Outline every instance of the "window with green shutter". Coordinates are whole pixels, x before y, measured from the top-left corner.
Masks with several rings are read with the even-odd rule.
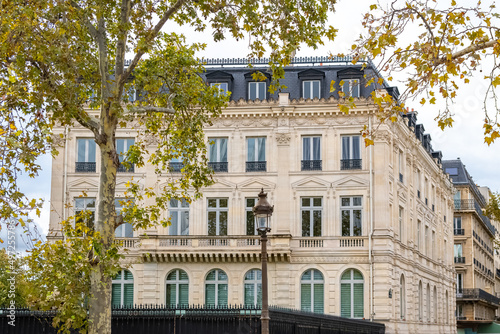
[[[134,289],[133,276],[131,272],[127,270],[120,270],[118,274],[113,278],[112,283],[112,306],[117,307],[132,307],[134,300],[133,296],[134,294]]]
[[[301,278],[301,310],[313,312],[318,313],[324,313],[324,281],[322,273],[320,271],[313,269],[305,271]]]
[[[257,269],[254,269],[247,272],[245,276],[244,283],[244,301],[246,306],[262,306],[262,289],[261,282],[262,284],[261,270]]]
[[[187,306],[189,303],[188,295],[189,287],[189,282],[187,273],[184,271],[179,269],[175,269],[168,274],[166,280],[166,304],[172,307],[183,306]]]
[[[362,274],[358,270],[352,269],[348,269],[342,274],[341,279],[341,316],[349,318],[364,318],[364,282]]]
[[[205,302],[206,306],[228,306],[228,281],[227,274],[223,271],[219,269],[214,269],[208,273],[206,277],[205,288]]]

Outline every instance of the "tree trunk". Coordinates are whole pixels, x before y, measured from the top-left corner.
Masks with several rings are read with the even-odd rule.
[[[96,212],[95,227],[95,231],[100,233],[100,239],[102,247],[102,255],[106,252],[113,243],[116,216],[114,203],[116,182],[116,174],[119,161],[116,151],[115,140],[115,136],[116,122],[110,111],[112,107],[108,105],[108,109],[101,114],[101,133],[97,141],[100,147],[101,165]],[[105,265],[100,259],[97,253],[94,253],[94,258],[89,260],[93,262],[93,269],[91,273],[90,291],[89,320],[89,334],[111,334],[111,294],[112,278],[105,275]]]

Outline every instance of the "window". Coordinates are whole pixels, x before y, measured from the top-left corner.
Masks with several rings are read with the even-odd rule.
[[[321,136],[302,136],[303,148],[303,157],[301,169],[304,170],[322,170],[321,159]]]
[[[434,321],[436,324],[438,319],[437,302],[437,290],[436,286],[434,286],[433,295],[433,309],[434,317]]]
[[[464,317],[463,314],[463,304],[457,304],[456,307],[456,317],[461,318],[456,320],[466,320],[462,318]]]
[[[120,164],[117,171],[120,172],[134,172],[134,168],[133,164],[128,163],[126,167],[122,162],[126,161],[127,154],[131,146],[134,145],[135,140],[132,138],[126,138],[124,139],[116,139],[116,148],[117,152],[119,155],[119,160]]]
[[[205,302],[206,306],[228,306],[228,281],[227,274],[223,271],[219,269],[215,269],[210,271],[206,277],[205,288]]]
[[[436,242],[435,235],[436,235],[435,231],[432,231],[431,252],[431,257],[432,259],[436,259],[436,255],[435,252],[436,244],[435,246]]]
[[[448,291],[446,291],[445,294],[445,323],[448,324],[449,320],[448,309],[449,311],[449,304]]]
[[[462,249],[462,244],[454,244],[454,262],[457,263],[463,263],[465,262],[463,256],[463,251],[462,253],[463,247]]]
[[[356,197],[341,197],[341,209],[342,231],[342,236],[362,236],[362,197],[358,196]]]
[[[210,83],[210,86],[213,87],[218,87],[219,89],[219,94],[226,95],[228,95],[229,88],[228,87],[228,83],[226,82],[222,82],[224,83]]]
[[[398,157],[399,161],[399,180],[402,184],[403,182],[404,166],[404,162],[403,151],[400,150],[399,153]]]
[[[227,229],[228,207],[228,198],[213,198],[208,200],[208,235],[213,236],[218,235],[223,236],[227,235]]]
[[[341,316],[349,318],[364,318],[364,283],[362,274],[358,270],[352,269],[348,269],[342,274],[341,279]]]
[[[318,80],[305,80],[302,82],[303,86],[303,98],[306,99],[321,98],[320,89],[321,91],[321,82]]]
[[[188,294],[189,292],[189,282],[187,273],[183,270],[175,269],[168,274],[166,280],[166,303],[169,307],[186,306],[189,304]]]
[[[118,226],[115,230],[115,237],[120,238],[132,238],[133,236],[133,225],[127,222],[125,222]],[[122,214],[122,210],[124,207],[124,205],[127,201],[127,199],[115,199],[115,208],[117,216]]]
[[[422,287],[422,283],[420,280],[418,288],[418,313],[419,321],[422,321],[423,319],[423,294]]]
[[[248,85],[248,92],[249,100],[253,100],[257,99],[264,100],[266,99],[266,82],[249,82]]]
[[[403,225],[404,209],[401,207],[399,207],[399,241],[403,242]]]
[[[431,285],[427,284],[427,295],[426,299],[427,311],[427,321],[430,322],[431,320],[431,297],[430,286]]]
[[[318,236],[322,236],[322,197],[317,197],[311,198],[301,198],[301,206],[302,228],[302,237]]]
[[[311,269],[304,272],[301,278],[301,311],[308,311],[318,313],[324,313],[324,281],[322,273],[318,270],[314,269]]]
[[[84,222],[88,227],[93,228],[95,219],[95,198],[86,198],[80,197],[75,199],[75,221],[79,223]]]
[[[456,276],[456,291],[457,297],[461,297],[463,292],[463,273],[457,273]]]
[[[245,276],[244,283],[244,300],[245,306],[262,306],[262,277],[261,270],[257,269],[254,269],[247,272]]]
[[[341,170],[361,169],[362,165],[361,155],[360,148],[360,136],[355,135],[353,136],[342,136],[342,151]]]
[[[171,224],[169,227],[169,235],[189,235],[189,203],[185,199],[179,200],[175,199],[171,199],[169,205],[169,211],[171,220]]]
[[[454,176],[458,175],[458,168],[454,167],[452,168],[446,168],[445,171],[447,174]]]
[[[417,235],[416,237],[417,249],[421,250],[421,222],[419,219],[417,222]]]
[[[255,218],[253,212],[253,208],[256,204],[258,200],[259,199],[251,198],[247,198],[245,199],[246,205],[245,209],[246,223],[246,235],[258,235],[258,231],[255,225]]]
[[[402,274],[400,278],[400,317],[401,319],[405,319],[406,315],[406,292],[404,275]]]
[[[216,172],[228,172],[227,147],[227,142],[228,142],[227,138],[209,138],[210,145],[209,152],[209,166]]]
[[[421,196],[421,174],[420,170],[417,170],[416,175],[416,181],[417,197],[420,198]]]
[[[462,223],[461,216],[456,216],[458,217],[454,217],[454,235],[464,235],[464,229],[462,229]]]
[[[133,276],[130,271],[126,270],[120,270],[117,275],[113,278],[112,283],[112,306],[117,307],[133,307],[133,292],[134,288],[133,283]]]
[[[247,138],[247,154],[246,171],[249,172],[262,171],[266,171],[266,137],[260,137],[256,138]]]
[[[77,158],[75,172],[96,172],[96,144],[94,140],[90,139],[79,138],[77,141]]]
[[[426,257],[427,256],[429,256],[429,227],[427,226],[425,226],[424,243],[424,248]]]
[[[359,97],[360,95],[360,89],[359,80],[357,79],[343,79],[342,91],[345,95],[345,97]]]

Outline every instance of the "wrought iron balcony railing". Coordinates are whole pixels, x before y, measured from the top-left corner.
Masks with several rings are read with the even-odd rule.
[[[464,229],[454,229],[454,235],[464,235]]]
[[[75,172],[96,172],[96,162],[76,162],[76,165]]]
[[[301,169],[302,171],[315,170],[322,170],[322,160],[302,160],[301,163]]]
[[[460,291],[457,291],[456,299],[457,297],[457,299],[482,300],[489,303],[497,305],[500,305],[500,298],[497,297],[481,289],[476,288],[474,289],[462,289],[460,294]]]
[[[124,173],[134,173],[135,169],[134,164],[129,164],[131,165],[127,168],[124,164],[120,164],[118,167],[117,172]]]
[[[341,162],[341,170],[353,170],[362,169],[362,159],[342,159]]]
[[[465,262],[465,257],[454,257],[454,263],[460,263],[464,264]]]
[[[266,161],[247,161],[246,164],[246,172],[265,172],[266,170]]]
[[[170,162],[169,164],[169,168],[170,172],[175,173],[180,173],[184,165],[182,162]]]
[[[228,172],[228,162],[209,162],[208,165],[212,168],[215,173],[222,172]]]

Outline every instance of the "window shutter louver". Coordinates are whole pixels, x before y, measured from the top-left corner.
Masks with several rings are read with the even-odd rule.
[[[119,284],[112,284],[112,305],[113,307],[117,307],[121,306],[121,285]]]
[[[362,318],[364,317],[363,288],[363,284],[359,283],[355,283],[354,285],[353,283],[353,304],[354,302],[353,308],[354,318]]]
[[[133,280],[133,276],[131,272],[127,270],[124,270],[124,279],[127,280]]]
[[[215,306],[215,284],[206,284],[205,291],[205,304],[208,306]]]
[[[311,284],[301,284],[301,310],[304,311],[311,311]],[[306,276],[306,274],[303,275]]]
[[[245,306],[253,306],[254,304],[254,292],[255,294],[254,288],[254,284],[245,284],[245,291],[244,300]]]
[[[315,284],[314,287],[314,312],[317,313],[323,313],[324,311],[324,291],[323,284]]]
[[[189,305],[189,285],[187,284],[179,284],[179,305],[185,306]]]
[[[218,306],[227,306],[228,302],[228,295],[227,291],[228,287],[227,284],[219,284],[218,287]]]
[[[176,305],[176,292],[175,285],[173,284],[167,284],[166,287],[166,302],[168,306],[172,307]]]
[[[350,318],[351,316],[351,285],[349,284],[343,284],[345,283],[341,284],[341,316],[344,317]]]
[[[126,283],[128,284],[124,284],[124,306],[132,307],[133,305],[133,283]]]

